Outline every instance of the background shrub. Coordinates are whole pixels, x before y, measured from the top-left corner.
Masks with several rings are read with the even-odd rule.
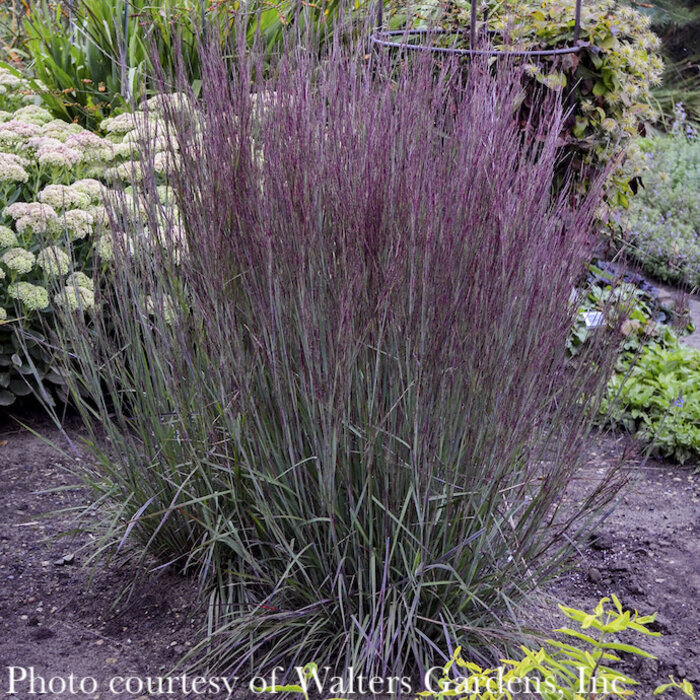
[[[78,366],[70,387],[87,425],[102,424],[110,448],[93,433],[98,472],[85,476],[118,510],[113,542],[130,532],[167,563],[199,574],[210,601],[209,639],[201,650],[226,669],[308,660],[380,674],[409,673],[438,658],[456,637],[482,656],[514,632],[511,614],[521,597],[554,571],[592,516],[614,491],[608,474],[582,502],[560,507],[606,378],[606,362],[594,342],[578,363],[566,361],[565,343],[575,313],[566,300],[590,253],[593,195],[577,210],[566,195],[550,200],[563,112],[554,97],[544,104],[552,129],[533,117],[533,131],[521,132],[512,117],[520,95],[519,74],[474,68],[464,88],[449,69],[436,79],[431,63],[403,67],[395,82],[376,77],[385,67],[340,55],[319,65],[289,56],[268,81],[243,58],[232,68],[211,48],[204,59],[203,105],[169,108],[181,164],[171,176],[188,250],[175,261],[138,234],[145,227],[151,237],[169,236],[160,208],[148,198],[140,229],[115,258],[113,283],[91,327],[64,313],[58,343],[70,342]],[[146,162],[138,190],[151,193],[159,181]]]
[[[663,65],[659,55],[660,40],[649,28],[649,19],[634,9],[612,0],[583,2],[580,38],[584,43],[579,53],[560,56],[526,58],[525,83],[530,94],[542,85],[552,90],[563,92],[572,111],[562,126],[561,137],[566,145],[560,169],[560,177],[572,171],[579,171],[584,183],[590,171],[606,167],[613,153],[622,149],[627,141],[655,117],[650,100],[651,88],[660,82]],[[516,50],[540,50],[574,46],[575,0],[547,0],[543,2],[521,0],[513,3],[485,2],[480,4],[479,34],[481,43],[486,46],[483,31],[490,30],[489,40],[495,47]],[[448,30],[444,43],[455,48],[467,48],[469,39],[470,5],[466,0],[457,0],[448,4],[431,0],[418,4],[395,3],[390,26],[439,27]],[[610,203],[626,206],[631,192],[628,178],[617,172],[612,179],[616,186],[610,193]],[[480,16],[487,9],[489,18],[486,25]]]
[[[676,120],[670,134],[642,140],[633,157],[642,176],[643,186],[633,200],[629,209],[618,214],[626,240],[628,253],[646,272],[663,281],[684,284],[694,287],[700,286],[700,140],[694,127],[686,121],[682,106],[678,104]]]
[[[636,437],[653,445],[656,453],[680,462],[697,461],[700,457],[700,352],[692,348],[684,348],[676,341],[664,347],[657,343],[652,343],[641,352],[641,356],[632,364],[628,358],[611,380],[608,392],[608,399],[603,405],[603,409],[614,423],[623,426]]]

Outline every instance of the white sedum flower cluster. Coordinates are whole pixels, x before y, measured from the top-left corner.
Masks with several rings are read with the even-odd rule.
[[[138,126],[138,118],[136,114],[132,113],[124,113],[117,116],[104,119],[100,124],[100,128],[107,133],[113,135],[123,135],[137,128]]]
[[[99,181],[93,178],[88,178],[75,181],[70,186],[70,188],[88,195],[92,203],[98,204],[103,202],[106,192],[106,187]]]
[[[53,277],[66,275],[69,271],[71,262],[70,257],[64,250],[57,246],[48,246],[40,251],[37,257],[37,264],[46,274]]]
[[[150,112],[160,114],[188,111],[192,106],[189,96],[183,93],[162,93],[141,102],[140,109]]]
[[[18,89],[22,88],[25,83],[23,80],[6,68],[0,68],[0,85],[6,88],[11,88]]]
[[[58,218],[56,211],[50,205],[38,202],[18,202],[6,207],[3,211],[3,215],[15,219],[15,228],[19,234],[23,234],[29,231],[35,234],[42,234],[47,233],[54,228]]]
[[[49,295],[46,289],[40,286],[23,281],[8,285],[8,293],[10,297],[21,302],[28,311],[37,311],[45,309],[49,306]]]
[[[82,154],[78,149],[72,148],[60,142],[58,145],[42,146],[38,148],[36,154],[39,165],[62,169],[71,169],[82,161]]]
[[[94,291],[94,281],[84,273],[80,271],[73,273],[66,278],[66,286],[70,287],[75,286],[89,290]]]
[[[21,275],[31,272],[34,266],[36,258],[33,253],[20,247],[17,247],[8,249],[2,256],[2,261],[11,272]]]
[[[17,155],[10,153],[0,153],[0,184],[13,183],[24,183],[28,181],[29,177],[27,170],[29,165],[29,161]]]
[[[94,291],[84,286],[80,286],[76,284],[68,284],[54,296],[54,302],[59,306],[72,311],[80,310],[85,311],[93,309],[95,305],[95,298]]]
[[[48,185],[39,193],[38,198],[40,202],[50,205],[57,211],[71,208],[83,209],[87,208],[92,202],[90,195],[72,187],[74,186],[58,185]]]
[[[35,104],[31,104],[17,110],[14,114],[14,119],[23,122],[28,122],[36,124],[40,126],[47,124],[53,120],[51,113],[47,110]]]
[[[159,178],[167,178],[179,165],[179,158],[177,154],[177,144],[169,129],[166,118],[179,112],[186,116],[191,105],[188,97],[180,92],[152,97],[141,104],[141,111],[121,115],[103,120],[101,127],[112,142],[112,155],[113,165],[104,173],[107,179],[116,182],[139,182],[144,179]]]
[[[59,225],[64,229],[71,241],[84,239],[93,233],[94,219],[90,212],[79,209],[72,209],[62,214],[59,220]]]
[[[18,242],[16,235],[11,229],[5,226],[0,226],[0,250],[11,247],[16,246]]]
[[[51,307],[77,313],[94,310],[96,289],[90,272],[96,259],[98,272],[116,258],[150,254],[158,245],[169,249],[177,261],[187,254],[187,239],[174,200],[173,191],[165,184],[169,175],[179,166],[179,158],[168,137],[164,116],[189,105],[184,95],[163,95],[148,100],[141,111],[115,116],[102,122],[102,135],[52,117],[32,92],[27,82],[0,67],[0,323],[18,322],[31,331],[39,313]],[[175,319],[175,309],[171,299],[148,300],[149,313],[162,314],[169,323]],[[154,179],[156,194],[146,198],[139,187],[127,187],[143,177]],[[144,226],[155,210],[155,232]]]

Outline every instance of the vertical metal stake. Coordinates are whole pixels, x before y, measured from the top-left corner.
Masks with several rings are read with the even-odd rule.
[[[581,14],[582,4],[582,0],[577,0],[576,4],[575,15],[574,38],[574,42],[577,42],[579,40],[580,32]]]
[[[126,101],[130,102],[132,97],[130,87],[128,84],[128,75],[127,60],[129,41],[128,31],[129,27],[129,12],[130,0],[126,0],[124,5],[123,24],[123,40],[121,50],[121,92]]]
[[[74,0],[67,0],[66,3],[70,30],[73,43],[77,43],[76,27],[75,16]],[[13,1],[13,18],[18,16],[14,14],[14,0]]]
[[[477,11],[477,5],[476,0],[471,0],[471,8],[470,31],[470,50],[474,49],[476,45],[476,33]]]
[[[383,0],[378,0],[377,13],[377,29],[381,31],[383,23]]]

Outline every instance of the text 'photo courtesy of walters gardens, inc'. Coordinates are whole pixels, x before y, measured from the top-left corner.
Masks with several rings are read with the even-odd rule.
[[[18,699],[39,696],[54,698],[72,697],[93,698],[132,696],[186,698],[204,696],[219,698],[265,697],[294,692],[325,698],[360,698],[380,696],[414,697],[420,695],[431,696],[447,692],[452,696],[468,698],[521,696],[563,698],[565,694],[553,679],[513,677],[510,669],[500,666],[487,675],[455,677],[445,682],[443,666],[427,670],[420,682],[410,677],[369,677],[354,673],[352,668],[342,676],[333,675],[331,668],[295,667],[291,672],[279,667],[266,676],[255,676],[246,682],[236,677],[190,675],[186,674],[163,676],[116,676],[98,679],[91,676],[62,675],[42,676],[32,667],[11,666],[6,668],[6,675],[0,688],[3,694]],[[602,677],[591,680],[587,667],[581,666],[574,690],[583,698],[615,696],[625,691],[625,684],[621,679]]]

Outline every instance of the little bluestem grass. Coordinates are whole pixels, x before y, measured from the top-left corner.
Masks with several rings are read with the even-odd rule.
[[[590,254],[592,216],[600,197],[594,191],[576,204],[568,191],[551,201],[562,113],[554,95],[530,111],[547,110],[551,130],[515,122],[521,91],[516,68],[473,64],[468,80],[446,63],[440,71],[423,59],[390,68],[338,51],[321,64],[295,52],[266,74],[252,58],[226,61],[216,49],[205,48],[202,96],[170,114],[180,165],[171,178],[189,252],[176,262],[152,247],[118,251],[103,314],[86,324],[74,314],[64,320],[74,351],[73,395],[93,435],[91,447],[99,467],[86,477],[118,513],[102,551],[134,536],[166,564],[198,574],[210,607],[206,639],[196,657],[232,672],[308,661],[379,675],[411,673],[443,659],[458,642],[479,659],[517,635],[516,603],[561,565],[570,547],[615,490],[612,470],[579,502],[563,502],[610,368],[603,348],[593,341],[574,363],[566,360],[566,340],[576,311],[566,301]],[[143,222],[152,237],[166,234],[162,215],[147,197]],[[156,178],[143,163],[140,189],[147,195]]]

